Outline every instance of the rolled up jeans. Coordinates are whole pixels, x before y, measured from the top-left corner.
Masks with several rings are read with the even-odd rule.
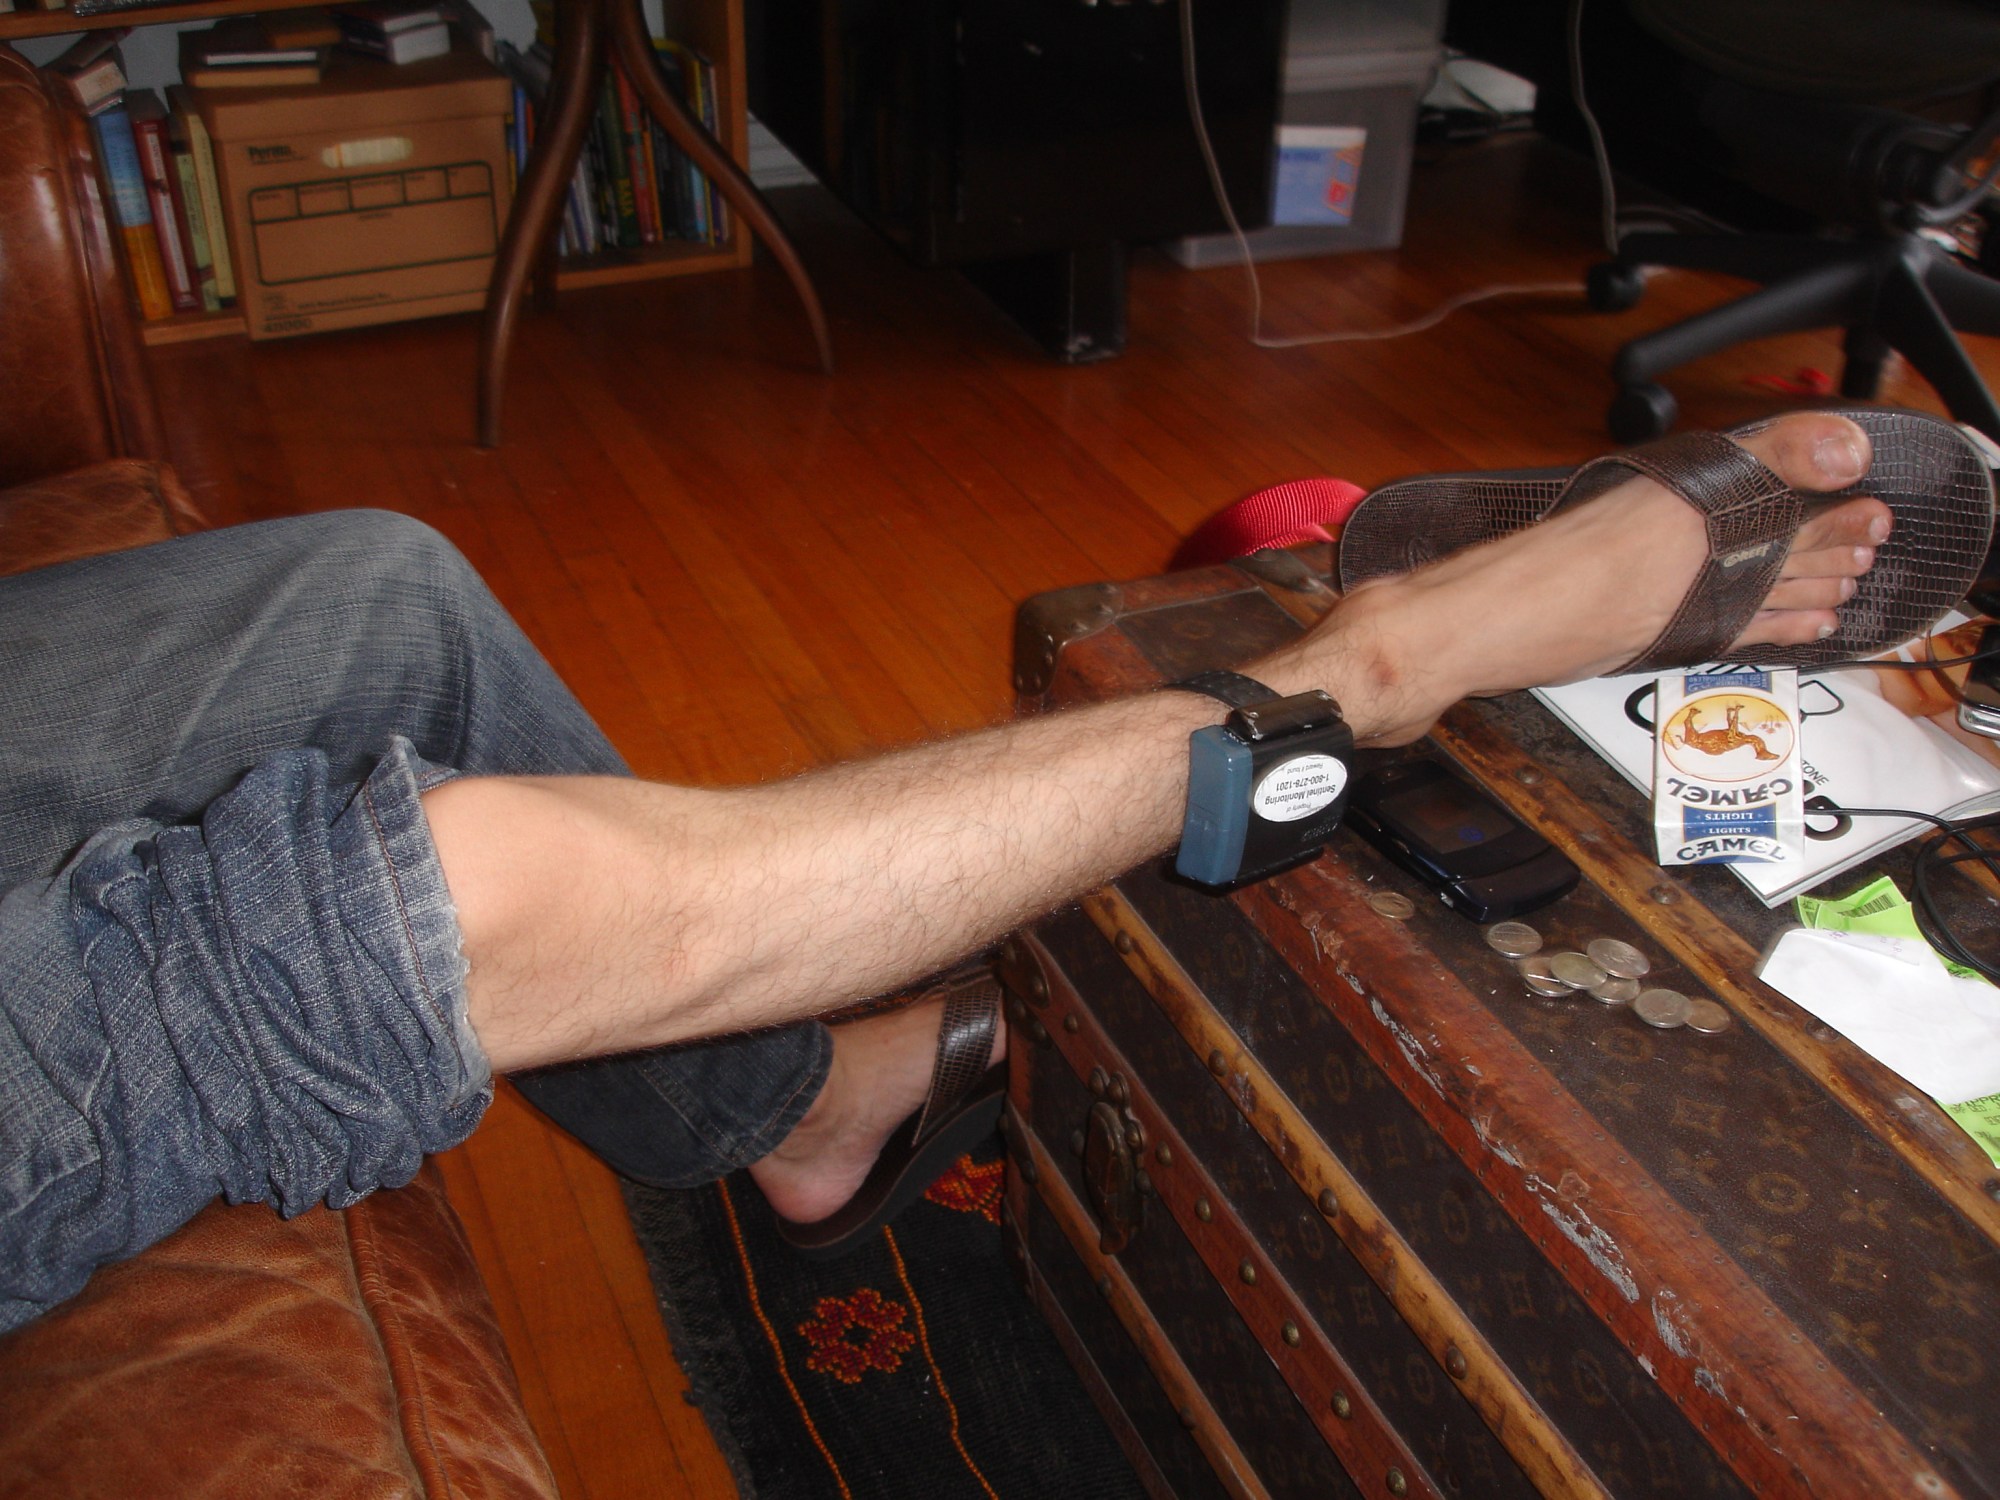
[[[295,1212],[408,1182],[424,1154],[462,1141],[491,1099],[490,1070],[467,1021],[456,919],[418,798],[450,774],[626,774],[616,752],[450,544],[421,524],[381,512],[344,511],[205,533],[0,580],[0,1180],[0,1331],[76,1292],[95,1267],[146,1248],[218,1196]],[[704,1181],[762,1157],[796,1124],[824,1082],[831,1049],[824,1028],[809,1024],[543,1071],[516,1080],[534,1102],[622,1171],[668,1186]]]

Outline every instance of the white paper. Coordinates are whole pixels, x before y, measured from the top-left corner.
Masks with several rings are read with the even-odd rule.
[[[1930,947],[1919,939],[1800,928],[1786,931],[1763,962],[1760,977],[1923,1092],[1940,1101],[1965,1101],[2000,1092],[2000,990],[1982,981],[1954,976]]]

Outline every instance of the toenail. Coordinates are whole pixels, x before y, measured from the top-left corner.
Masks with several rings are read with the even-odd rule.
[[[1859,440],[1851,433],[1842,433],[1819,438],[1815,448],[1815,461],[1822,474],[1829,478],[1842,481],[1859,476],[1864,470],[1864,459]]]
[[[1820,627],[1817,633],[1817,638],[1823,640],[1833,635],[1836,631],[1838,627],[1834,624],[1827,624]]]
[[[1852,597],[1856,591],[1857,585],[1855,580],[1851,578],[1843,578],[1841,582],[1841,598],[1843,602]]]
[[[1887,517],[1879,517],[1872,521],[1869,527],[1868,534],[1872,542],[1879,543],[1887,539],[1891,530],[1891,520]]]

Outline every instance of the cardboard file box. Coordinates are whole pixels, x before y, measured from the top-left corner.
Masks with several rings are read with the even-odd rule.
[[[200,91],[200,108],[214,141],[228,226],[239,269],[240,299],[253,339],[408,319],[481,307],[511,196],[504,126],[512,92],[506,78],[480,57],[456,54],[402,66],[334,55],[320,83],[292,88]]]

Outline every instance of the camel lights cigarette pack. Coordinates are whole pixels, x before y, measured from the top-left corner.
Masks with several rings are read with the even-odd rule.
[[[1663,675],[1657,684],[1653,800],[1658,859],[1662,865],[1721,863],[1800,864],[1805,842],[1797,674],[1785,669],[1772,671],[1725,671]]]

